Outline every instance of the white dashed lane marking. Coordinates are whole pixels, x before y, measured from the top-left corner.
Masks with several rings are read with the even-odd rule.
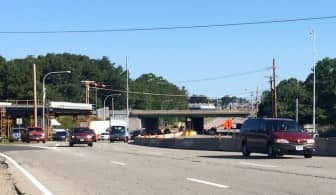
[[[192,178],[185,178],[189,181],[195,182],[208,185],[221,188],[229,188],[229,186],[215,183],[203,180],[196,179]]]
[[[112,164],[123,166],[126,166],[128,164],[121,162],[115,161],[111,161]]]
[[[279,166],[271,165],[263,164],[253,163],[245,162],[241,162],[238,164],[250,166],[262,167],[271,168],[275,168]]]

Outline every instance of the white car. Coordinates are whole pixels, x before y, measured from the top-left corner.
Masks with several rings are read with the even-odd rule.
[[[103,132],[105,133],[101,133],[99,137],[99,140],[109,140],[110,137],[108,132]]]

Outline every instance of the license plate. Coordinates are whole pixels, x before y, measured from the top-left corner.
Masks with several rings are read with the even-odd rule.
[[[297,152],[298,151],[302,151],[303,150],[303,146],[301,145],[297,146],[296,147]]]
[[[81,139],[79,140],[83,142],[84,140],[85,139]]]

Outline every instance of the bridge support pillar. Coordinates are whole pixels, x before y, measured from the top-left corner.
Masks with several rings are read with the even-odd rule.
[[[203,132],[204,126],[204,118],[202,117],[187,117],[185,122],[186,124],[186,129],[191,129],[197,131],[198,134],[201,134]]]
[[[159,125],[159,118],[142,118],[141,123],[142,123],[141,126],[145,128],[147,130],[149,130],[158,129]]]

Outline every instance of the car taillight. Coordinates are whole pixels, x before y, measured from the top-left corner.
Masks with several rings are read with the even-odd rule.
[[[89,139],[92,138],[92,135],[87,135],[88,140]]]
[[[72,134],[71,138],[75,138],[74,134],[73,136]]]
[[[43,133],[42,132],[41,137],[44,137],[46,135]]]
[[[29,133],[29,136],[33,136],[33,133]]]

